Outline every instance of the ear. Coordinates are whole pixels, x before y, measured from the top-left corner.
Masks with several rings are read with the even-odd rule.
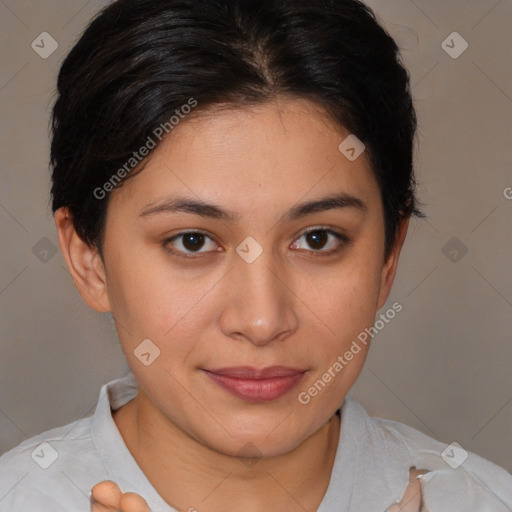
[[[100,312],[106,312],[111,310],[110,303],[108,298],[105,269],[97,248],[90,246],[80,238],[76,232],[71,215],[67,207],[62,207],[55,212],[54,219],[57,229],[60,248],[74,282],[85,302],[92,308]]]
[[[395,276],[399,257],[407,232],[409,223],[409,216],[401,221],[397,229],[397,234],[395,243],[383,266],[381,274],[381,279],[379,293],[378,305],[377,309],[380,309],[385,303],[390,293]]]

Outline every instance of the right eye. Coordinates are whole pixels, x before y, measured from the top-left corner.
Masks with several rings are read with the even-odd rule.
[[[183,232],[165,240],[162,245],[173,254],[179,257],[190,258],[195,258],[194,253],[212,252],[213,251],[218,252],[220,249],[213,249],[205,251],[200,251],[205,245],[205,240],[210,240],[215,247],[216,245],[210,237],[204,233],[196,231],[186,231],[188,232]]]

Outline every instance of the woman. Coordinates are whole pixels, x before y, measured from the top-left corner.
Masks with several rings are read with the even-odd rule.
[[[90,489],[92,510],[229,512],[242,509],[252,511],[503,511],[512,509],[512,475],[488,461],[446,445],[400,423],[370,418],[348,393],[361,371],[370,345],[367,332],[389,296],[410,217],[417,214],[412,161],[416,122],[407,73],[400,62],[398,48],[367,7],[356,0],[208,0],[118,0],[99,13],[62,64],[53,116],[53,209],[61,250],[81,296],[95,311],[111,311],[131,374],[103,386],[94,416],[31,438],[0,458],[1,511],[88,510]],[[402,306],[396,302],[388,311],[397,314]]]

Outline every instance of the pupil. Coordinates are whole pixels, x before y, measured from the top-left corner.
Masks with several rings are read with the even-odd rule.
[[[325,231],[317,230],[318,231],[313,231],[308,234],[309,239],[308,244],[310,239],[313,242],[309,244],[314,248],[322,248],[326,241],[327,235]],[[319,245],[321,247],[316,247]]]
[[[183,240],[183,244],[187,250],[194,250],[201,246],[204,240],[204,236],[200,233],[193,233],[186,235]]]

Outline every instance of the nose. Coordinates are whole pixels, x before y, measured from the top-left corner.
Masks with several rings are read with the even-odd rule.
[[[280,342],[297,330],[298,321],[294,307],[295,296],[287,281],[282,268],[276,266],[272,259],[271,251],[264,251],[254,262],[248,263],[241,258],[235,260],[234,267],[227,277],[227,285],[220,320],[220,328],[225,335],[238,340],[245,340],[255,345],[263,346],[275,340]]]

